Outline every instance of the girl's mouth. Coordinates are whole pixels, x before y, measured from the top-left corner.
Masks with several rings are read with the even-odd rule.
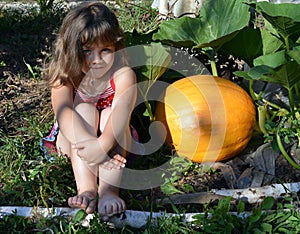
[[[90,68],[92,69],[101,69],[105,67],[104,65],[95,65]]]

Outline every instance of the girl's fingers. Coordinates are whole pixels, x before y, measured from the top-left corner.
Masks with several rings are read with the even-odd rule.
[[[122,162],[113,158],[114,159],[110,159],[110,160],[105,162],[101,164],[101,167],[106,169],[109,170],[116,169],[120,169],[125,167],[125,162]]]
[[[85,147],[80,146],[80,144],[79,143],[75,144],[77,143],[71,145],[72,149],[82,149]]]
[[[111,164],[110,166],[109,160],[108,162],[106,162],[100,165],[101,167],[105,169],[110,170],[113,168]]]
[[[89,141],[92,141],[90,140],[85,140],[87,141],[76,142],[78,143],[71,144],[72,149],[84,149],[87,145]]]
[[[115,165],[113,166],[120,168],[118,167],[123,167],[121,168],[125,167],[125,163],[121,161],[114,159],[112,159],[108,161],[111,165]]]
[[[113,157],[113,160],[116,160],[122,163],[126,163],[126,159],[120,155],[119,154],[115,154]]]
[[[125,167],[126,159],[119,154],[114,151],[113,150],[110,154],[112,158],[111,157],[108,161],[101,163],[100,167],[104,168],[108,170],[115,169],[120,169]],[[81,160],[86,161],[88,161],[88,159],[84,157],[87,155],[85,151],[86,151],[84,147],[81,147],[80,143],[76,143],[78,144],[72,144],[72,147],[74,151],[75,149],[75,153]],[[87,163],[91,166],[96,165],[96,163],[90,162]]]

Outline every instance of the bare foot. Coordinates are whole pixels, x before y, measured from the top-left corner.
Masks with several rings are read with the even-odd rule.
[[[68,201],[69,206],[73,208],[80,208],[85,210],[87,214],[93,213],[96,209],[97,202],[96,199],[97,193],[88,191],[69,198]]]
[[[100,218],[104,221],[108,221],[109,217],[113,216],[114,215],[119,214],[125,211],[126,210],[126,206],[124,201],[118,196],[118,192],[116,192],[112,189],[107,189],[100,197],[99,195],[98,207],[98,211]]]

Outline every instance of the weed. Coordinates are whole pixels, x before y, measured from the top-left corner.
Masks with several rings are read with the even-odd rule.
[[[193,223],[199,227],[199,229],[205,233],[299,233],[299,227],[300,215],[295,211],[295,207],[290,207],[290,209],[281,209],[280,206],[277,210],[273,210],[275,203],[275,199],[272,197],[266,197],[260,205],[256,208],[254,208],[249,216],[245,218],[238,215],[245,211],[244,210],[245,205],[243,201],[240,201],[238,205],[238,214],[230,213],[230,203],[231,197],[227,197],[227,198],[220,200],[218,204],[214,207],[203,214],[199,214],[194,216],[195,221]]]
[[[121,25],[124,31],[132,31],[132,29],[134,29],[140,32],[146,32],[154,30],[157,26],[157,22],[156,19],[157,15],[155,10],[152,10],[149,6],[151,5],[152,1],[153,0],[138,1],[140,2],[136,3],[131,1],[122,1],[118,0],[115,5],[110,6],[113,8],[117,15]],[[130,17],[127,16],[130,15]]]
[[[30,77],[34,78],[35,80],[38,76],[40,71],[38,70],[40,70],[38,66],[33,67],[28,63],[26,63],[25,59],[24,62],[29,72]]]

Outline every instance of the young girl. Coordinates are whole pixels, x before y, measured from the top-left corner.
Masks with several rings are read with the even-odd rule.
[[[136,96],[135,83],[136,79],[134,73],[126,64],[126,57],[122,50],[124,46],[123,42],[124,38],[117,19],[113,12],[100,2],[85,2],[70,11],[64,20],[56,41],[53,58],[49,66],[48,80],[52,87],[51,92],[52,107],[56,118],[56,122],[49,136],[43,139],[44,146],[48,147],[51,142],[56,144],[57,153],[70,156],[78,192],[77,195],[68,199],[69,206],[86,209],[86,213],[93,213],[98,207],[98,212],[105,221],[110,216],[126,211],[123,199],[119,198],[117,186],[121,179],[122,169],[126,164],[125,152],[130,146],[131,137],[129,127],[130,116],[135,103]]]

